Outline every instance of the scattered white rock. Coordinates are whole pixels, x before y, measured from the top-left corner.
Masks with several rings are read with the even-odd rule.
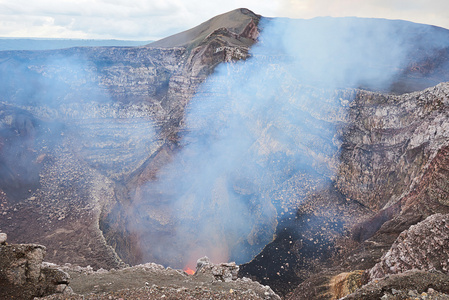
[[[5,244],[7,239],[7,234],[5,233],[0,233],[0,244]]]

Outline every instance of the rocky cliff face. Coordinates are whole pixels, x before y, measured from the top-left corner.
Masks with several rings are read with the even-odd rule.
[[[446,82],[423,91],[399,96],[383,95],[361,91],[362,98],[357,97],[349,115],[363,119],[349,123],[362,125],[379,124],[372,121],[381,110],[386,109],[390,114],[394,114],[396,108],[409,104],[416,105],[413,111],[421,115],[410,119],[418,127],[410,126],[403,119],[397,131],[392,129],[368,131],[370,135],[364,135],[362,129],[349,126],[347,140],[355,141],[352,147],[347,147],[343,143],[341,168],[335,184],[336,189],[357,198],[367,208],[374,203],[382,205],[381,209],[371,208],[347,228],[347,233],[338,238],[335,243],[336,248],[331,251],[330,258],[319,256],[315,268],[306,267],[306,280],[290,295],[290,299],[307,299],[307,297],[323,299],[332,299],[332,278],[342,272],[357,270],[366,270],[365,279],[361,281],[360,286],[369,281],[374,285],[374,277],[382,277],[388,273],[392,274],[412,269],[409,255],[425,265],[433,255],[425,255],[426,239],[444,239],[444,232],[433,235],[422,233],[420,237],[408,235],[407,230],[430,230],[427,224],[433,220],[443,218],[436,213],[447,213],[445,182],[447,177],[445,167],[447,138],[438,138],[440,132],[445,132],[446,122],[435,121],[445,119],[446,111],[445,104],[448,98],[448,87]],[[400,282],[391,283],[386,281],[381,283],[405,290],[405,294],[414,287],[406,281],[409,276],[395,278]],[[376,98],[375,113],[361,114],[359,110],[374,107],[367,104]],[[444,251],[437,251],[437,259],[445,260]],[[315,211],[319,211],[325,207],[322,203],[314,204]],[[412,241],[417,244],[405,246],[402,242],[407,235],[409,244]],[[402,271],[393,272],[402,264],[408,265]],[[313,289],[317,283],[328,286],[322,289]],[[419,109],[419,103],[425,103],[426,113]],[[355,181],[350,181],[352,171],[359,178]],[[382,118],[383,123],[401,118]],[[352,166],[353,161],[357,161],[361,169]],[[358,299],[366,290],[353,295]],[[415,265],[417,269],[427,270],[431,269]],[[423,286],[419,292],[426,292],[428,287]],[[365,99],[363,105],[357,99]],[[372,182],[369,178],[376,178],[377,182]],[[384,199],[382,204],[375,198]],[[372,286],[367,289],[382,288]],[[397,181],[392,178],[403,178]],[[333,198],[325,198],[327,202]],[[428,221],[420,222],[428,217]],[[328,234],[325,229],[322,234]]]
[[[173,219],[176,210],[172,205],[179,197],[184,201],[179,213],[187,224],[195,223],[196,215],[219,220],[220,209],[208,214],[214,206],[249,220],[248,230],[229,243],[234,250],[224,249],[224,257],[256,257],[240,268],[240,275],[254,278],[284,295],[298,286],[290,298],[313,297],[329,298],[333,290],[353,292],[355,284],[343,289],[349,271],[358,270],[357,285],[365,282],[364,272],[379,262],[385,275],[387,259],[381,256],[393,245],[391,252],[401,257],[401,245],[415,245],[399,234],[435,213],[448,213],[447,186],[449,85],[444,81],[449,81],[449,34],[445,30],[422,25],[394,22],[393,31],[405,33],[406,41],[414,45],[387,86],[382,87],[366,80],[355,87],[341,80],[333,87],[323,86],[324,78],[299,78],[290,72],[294,54],[279,48],[280,41],[260,40],[263,45],[276,44],[267,52],[258,52],[255,44],[261,32],[270,30],[270,21],[243,8],[214,18],[193,29],[143,47],[132,48],[118,47],[76,48],[54,51],[0,52],[0,72],[5,81],[1,86],[0,123],[0,229],[8,234],[12,242],[33,242],[46,245],[48,261],[104,268],[114,268],[151,261],[182,268],[192,257],[184,258],[157,248],[164,243],[174,243],[170,239],[179,225]],[[192,148],[209,135],[224,139],[216,148],[228,149],[227,144],[237,138],[227,137],[227,128],[234,126],[252,138],[238,167],[210,180],[210,196],[192,193],[196,183],[189,180],[199,167],[213,165],[204,147]],[[207,241],[195,241],[196,231],[182,231],[193,240],[188,244],[175,243],[172,248],[194,247],[199,243],[222,245],[226,230],[212,231]],[[247,61],[263,75],[264,82],[251,82],[244,65],[237,61]],[[261,99],[271,95],[263,110],[246,101],[250,93]],[[391,72],[396,66],[366,64],[372,72]],[[205,103],[197,118],[189,118],[197,103]],[[274,93],[265,87],[278,80],[281,88]],[[434,47],[426,47],[429,36],[442,42]],[[234,83],[252,92],[232,93]],[[190,165],[186,159],[201,156],[198,164]],[[233,199],[243,200],[244,206],[234,206]],[[165,177],[171,186],[157,185]],[[217,76],[212,76],[217,67],[224,63]],[[314,289],[318,282],[322,290]]]
[[[367,267],[382,255],[381,248],[386,251],[401,232],[410,226],[435,213],[447,211],[445,186],[446,174],[440,167],[444,165],[447,139],[446,119],[448,92],[447,82],[423,91],[398,96],[381,94],[364,91],[357,91],[345,120],[347,125],[342,127],[341,161],[335,181],[327,189],[307,195],[292,220],[286,220],[282,227],[287,229],[277,233],[277,238],[252,262],[242,267],[246,275],[261,273],[266,279],[258,277],[265,283],[273,281],[279,286],[288,288],[289,284],[283,283],[286,277],[295,282],[304,280],[325,266],[335,264],[339,255],[335,250],[342,251],[343,258],[354,245],[349,244],[358,242],[362,243],[356,255],[342,262],[347,271]],[[410,105],[410,110],[407,114],[404,110]],[[271,258],[275,256],[278,260],[274,262]],[[269,266],[256,270],[261,266]]]
[[[372,209],[377,210],[385,206],[390,206],[397,202],[399,198],[413,188],[412,184],[420,179],[428,165],[447,141],[448,128],[446,122],[447,114],[446,110],[448,93],[446,85],[439,85],[434,88],[421,92],[398,96],[377,95],[370,93],[359,93],[350,111],[349,127],[344,134],[343,155],[337,183],[343,193]]]

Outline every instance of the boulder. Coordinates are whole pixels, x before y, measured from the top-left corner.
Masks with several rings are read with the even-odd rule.
[[[213,278],[218,281],[229,282],[238,278],[239,266],[234,263],[236,262],[226,263],[222,263],[218,265],[212,263],[208,257],[204,257],[197,260],[197,268],[195,274],[202,274],[213,275]]]
[[[434,214],[423,221],[402,232],[387,252],[382,256],[381,261],[374,266],[369,272],[370,280],[381,278],[391,274],[396,274],[404,272],[408,270],[417,269],[427,271],[436,270],[449,275],[449,214]]]
[[[6,298],[23,299],[31,299],[56,293],[70,293],[71,289],[68,287],[69,275],[54,266],[42,263],[46,250],[44,246],[33,244],[18,244],[14,245],[0,245],[0,294]]]

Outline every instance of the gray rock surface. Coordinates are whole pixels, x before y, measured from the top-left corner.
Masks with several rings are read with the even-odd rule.
[[[424,173],[423,171],[435,156],[440,148],[447,144],[449,129],[448,125],[449,85],[445,82],[434,87],[418,92],[396,96],[364,92],[359,92],[351,106],[349,113],[348,128],[343,132],[342,159],[337,180],[337,184],[340,190],[349,197],[375,210],[394,204],[414,187]]]
[[[388,252],[383,255],[380,262],[375,265],[369,272],[370,280],[384,277],[388,275],[402,273],[409,270],[416,269],[426,271],[436,270],[449,275],[449,215],[434,214],[423,221],[402,232],[393,244]]]
[[[152,299],[258,299],[272,300],[280,299],[269,286],[264,286],[247,278],[236,278],[235,274],[239,267],[232,263],[214,264],[207,258],[201,258],[198,263],[195,275],[189,275],[183,271],[164,267],[154,263],[150,263],[109,271],[102,269],[95,271],[91,268],[68,265],[60,267],[72,277],[70,285],[75,293],[71,295],[52,295],[40,299]]]
[[[68,287],[69,279],[69,275],[63,271],[54,267],[54,266],[42,264],[45,253],[45,247],[33,244],[22,244],[20,245],[0,245],[0,295],[5,298],[31,299],[56,293],[63,293],[68,294],[72,291]]]
[[[238,278],[238,274],[239,266],[234,263],[222,263],[218,265],[213,264],[207,257],[204,257],[197,260],[197,265],[195,274],[212,274],[216,280],[226,282],[230,282]]]

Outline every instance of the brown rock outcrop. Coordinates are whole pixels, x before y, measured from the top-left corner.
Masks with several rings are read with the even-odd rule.
[[[16,245],[0,245],[0,294],[3,299],[31,299],[56,293],[70,293],[71,289],[68,287],[69,279],[69,275],[49,264],[43,264],[43,260],[45,253],[45,247],[33,244],[24,244]]]
[[[347,295],[352,293],[362,286],[366,282],[365,273],[362,269],[357,271],[349,272],[342,273],[335,276],[330,280],[330,288],[332,299],[339,299]]]
[[[408,270],[416,269],[426,271],[436,270],[448,274],[449,272],[449,215],[436,214],[431,216],[419,223],[402,232],[393,244],[388,252],[383,255],[380,262],[375,265],[369,272],[370,279],[372,280],[392,274],[402,273]]]

